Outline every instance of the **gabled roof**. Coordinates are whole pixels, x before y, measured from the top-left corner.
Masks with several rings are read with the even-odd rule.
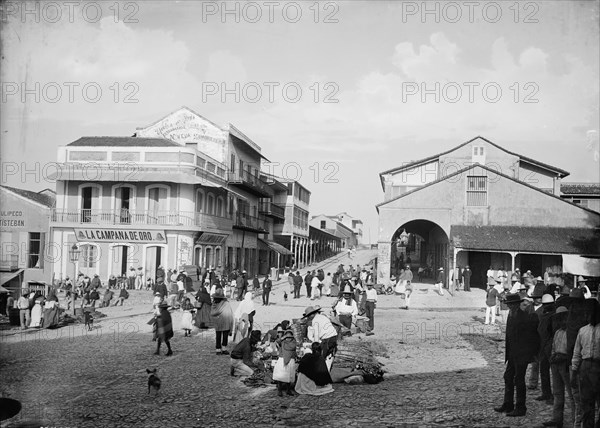
[[[553,194],[540,189],[525,182],[521,181],[481,164],[475,163],[453,173],[426,184],[396,197],[378,204],[375,207],[379,213],[379,207],[390,203],[411,194],[422,190],[426,188],[461,174],[476,167],[484,169],[492,173],[539,192],[549,197],[551,197],[591,213],[599,217],[599,213],[587,208],[569,201]]]
[[[407,164],[384,171],[380,175],[380,180],[383,187],[383,175],[400,171],[416,167],[429,162],[439,159],[439,157],[450,153],[478,139],[480,139],[505,152],[511,155],[517,156],[520,160],[542,168],[556,172],[562,177],[567,177],[570,173],[566,171],[538,161],[528,157],[509,151],[487,139],[481,136],[477,136],[451,149],[441,153],[422,159],[410,162]]]
[[[22,189],[1,185],[0,187],[21,197],[28,199],[32,201],[50,208],[54,207],[55,198],[49,195]]]
[[[600,195],[600,184],[596,183],[561,183],[560,190],[563,195]]]
[[[112,146],[121,147],[180,147],[182,146],[170,140],[162,138],[130,137],[98,136],[94,136],[90,137],[82,137],[66,146],[87,147],[114,147]]]

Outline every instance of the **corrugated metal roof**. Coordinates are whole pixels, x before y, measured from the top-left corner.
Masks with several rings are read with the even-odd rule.
[[[55,201],[55,197],[49,195],[31,191],[11,187],[2,185],[1,187],[20,196],[31,200],[35,202],[46,206],[50,208],[54,206]],[[49,189],[45,189],[46,192]]]

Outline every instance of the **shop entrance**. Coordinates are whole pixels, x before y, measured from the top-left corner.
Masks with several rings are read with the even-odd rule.
[[[155,282],[156,276],[156,271],[159,265],[164,265],[164,248],[159,246],[149,246],[146,250],[145,275],[145,279],[150,278]]]

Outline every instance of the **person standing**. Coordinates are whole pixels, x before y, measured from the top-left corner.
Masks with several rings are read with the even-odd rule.
[[[311,298],[311,287],[313,275],[312,276],[311,271],[308,271],[305,277],[304,276],[304,281],[306,292],[308,298]]]
[[[170,313],[168,311],[168,305],[164,302],[158,305],[160,312],[156,318],[157,330],[157,347],[155,355],[160,355],[160,350],[162,342],[165,342],[168,350],[165,356],[171,356],[173,353],[171,348],[170,339],[173,337],[172,320]]]
[[[331,293],[331,288],[333,283],[333,279],[330,272],[328,272],[323,281],[323,290],[322,288],[323,294],[324,294],[328,297],[330,297]]]
[[[127,288],[130,289],[134,289],[135,285],[136,277],[136,272],[134,267],[132,266],[131,266],[128,272],[127,277]]]
[[[552,348],[550,358],[553,388],[553,406],[552,419],[543,423],[544,426],[551,427],[562,427],[564,419],[565,390],[569,403],[571,418],[569,426],[573,426],[575,413],[575,407],[569,377],[569,363],[567,352],[567,334],[566,330],[567,324],[568,308],[561,306],[556,309],[552,321],[555,328],[552,344]]]
[[[28,290],[22,290],[22,293],[18,300],[17,305],[18,310],[19,308],[20,315],[20,319],[21,329],[26,329],[29,327],[31,319],[30,318],[30,303],[27,294]]]
[[[583,428],[589,428],[598,427],[600,423],[600,419],[594,423],[595,415],[595,404],[600,397],[600,304],[597,300],[587,299],[585,310],[589,323],[581,328],[577,335],[571,363],[571,386],[578,384],[579,388],[581,407],[581,420]]]
[[[505,386],[503,404],[493,409],[498,412],[506,412],[506,416],[517,417],[526,415],[526,391],[525,376],[528,364],[533,361],[539,350],[538,321],[537,315],[523,311],[520,306],[523,298],[518,295],[508,295],[506,301],[509,308],[509,315],[506,330],[506,349],[505,356],[506,368],[504,374],[504,380]],[[514,398],[516,388],[516,406]]]
[[[311,286],[310,284],[311,295],[310,299],[313,300],[317,298],[320,298],[320,289],[319,291],[320,282],[318,276],[314,275],[315,272],[313,270],[313,275],[311,279]]]
[[[534,310],[539,319],[538,332],[540,339],[540,351],[537,357],[537,370],[535,370],[535,364],[532,364],[531,369],[530,384],[537,384],[538,373],[541,380],[541,395],[535,399],[538,401],[547,401],[549,405],[553,402],[553,398],[551,386],[550,369],[550,364],[549,360],[551,352],[553,336],[551,323],[554,312],[554,298],[549,294],[543,294],[541,297],[541,306]],[[538,299],[535,297],[534,302]]]
[[[262,287],[262,294],[263,306],[269,306],[269,298],[272,287],[272,281],[269,276],[270,275],[266,275],[263,282]]]
[[[491,315],[491,323],[495,325],[497,299],[499,298],[499,294],[496,286],[489,285],[486,294],[486,307],[485,320],[484,324],[486,325],[490,324],[490,313]]]
[[[469,265],[467,265],[462,273],[464,286],[464,291],[470,292],[470,284],[472,273],[470,269]]]
[[[294,277],[294,298],[300,298],[300,293],[303,280],[302,276],[300,275],[300,271],[297,271],[295,276]]]
[[[244,281],[243,275],[239,274],[236,278],[236,300],[241,301],[243,297]]]
[[[253,279],[252,284],[253,282],[253,292],[257,292],[259,291],[261,287],[260,285],[260,281],[257,274],[256,274]]]
[[[211,316],[215,325],[216,341],[216,355],[228,355],[229,353],[226,349],[228,342],[229,335],[233,328],[234,321],[232,308],[221,288],[218,288],[215,293],[213,299],[213,304],[211,310]]]
[[[369,319],[368,326],[369,324],[369,331],[367,332],[367,336],[373,334],[374,326],[374,312],[376,307],[377,297],[377,292],[373,287],[373,283],[367,283],[367,289],[365,293],[366,297],[366,301],[365,305],[366,311],[366,315]]]
[[[290,292],[290,294],[294,294],[294,273],[290,271],[288,275],[288,281]]]
[[[444,295],[443,288],[445,281],[445,276],[443,267],[438,268],[438,272],[436,286],[439,294],[442,296]]]

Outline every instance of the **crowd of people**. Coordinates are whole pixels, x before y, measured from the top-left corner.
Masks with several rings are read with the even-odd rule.
[[[489,276],[486,304],[485,324],[495,322],[496,308],[499,307],[506,332],[506,367],[504,375],[505,390],[502,405],[494,409],[499,412],[505,412],[507,416],[517,417],[526,415],[526,389],[537,389],[539,380],[541,384],[541,394],[535,399],[553,406],[552,419],[544,422],[544,426],[561,427],[565,425],[588,428],[600,426],[600,420],[596,411],[600,405],[600,302],[590,294],[583,277],[578,277],[574,287],[553,283],[549,284],[541,277],[534,278],[529,271],[521,276],[517,271],[510,276],[512,284],[508,285],[507,275]],[[566,421],[564,417],[565,397],[570,409],[570,420]],[[529,379],[525,380],[528,366],[530,370]]]

